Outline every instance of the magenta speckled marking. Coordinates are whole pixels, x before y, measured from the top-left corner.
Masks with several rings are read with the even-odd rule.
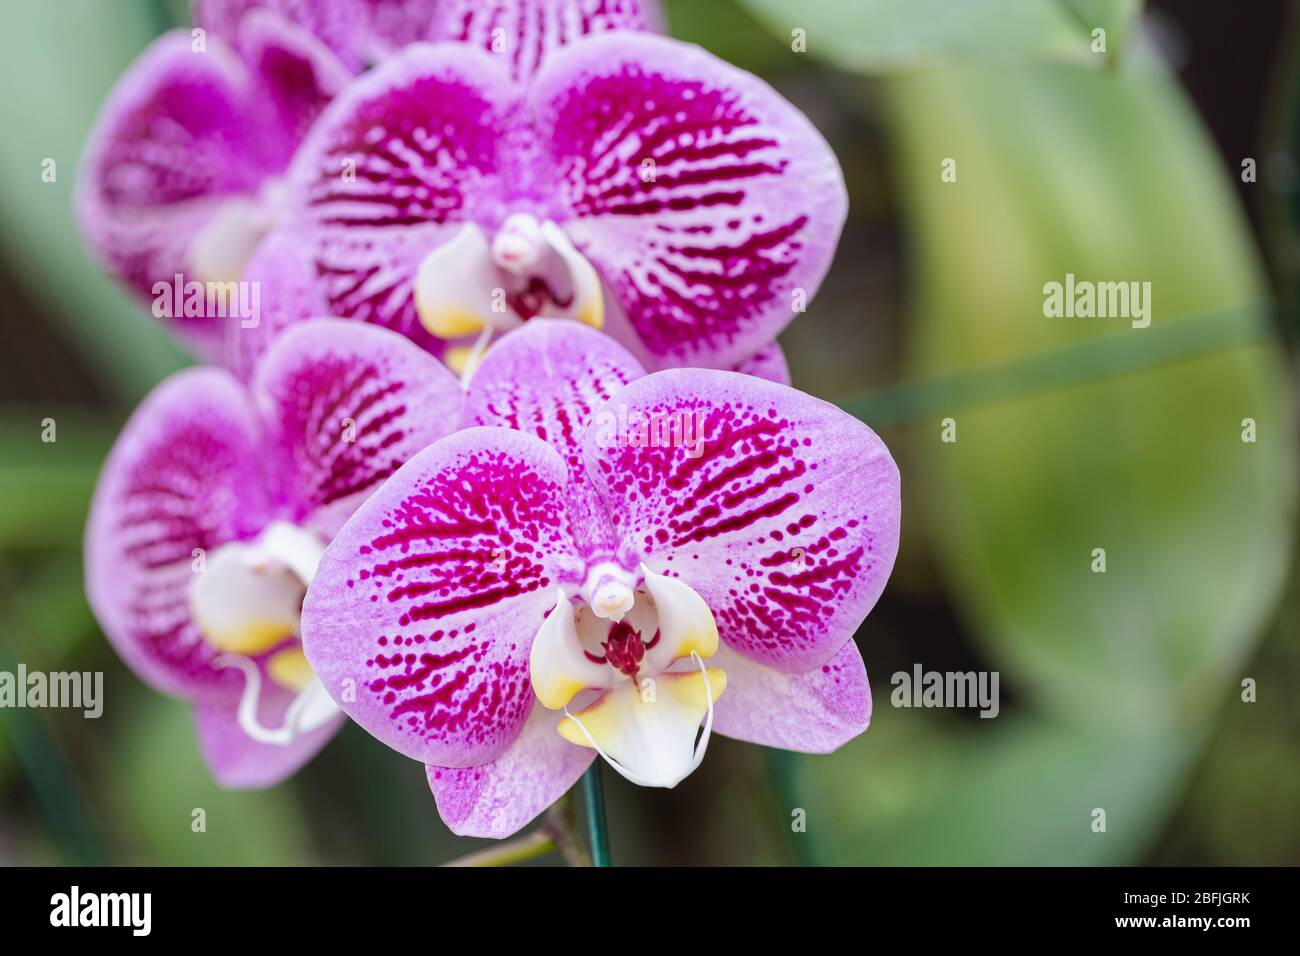
[[[404,427],[406,383],[383,376],[365,356],[339,354],[302,369],[282,386],[283,420],[286,434],[296,443],[299,454],[287,456],[299,466],[304,500],[316,505],[329,505],[373,486],[393,473],[405,461]]]
[[[622,74],[593,77],[554,105],[556,158],[573,216],[594,219],[640,219],[647,238],[605,278],[612,283],[642,341],[658,355],[707,344],[721,348],[787,289],[785,279],[798,260],[807,216],[792,208],[773,224],[765,224],[763,210],[749,201],[749,187],[756,181],[782,177],[789,163],[785,145],[770,135],[753,132],[759,124],[732,89],[632,68]],[[646,177],[641,163],[654,162],[655,177]],[[585,251],[599,259],[603,251],[594,245]]]
[[[229,676],[210,667],[216,651],[204,641],[189,616],[188,592],[194,576],[192,565],[195,548],[209,555],[225,542],[254,535],[265,516],[257,474],[244,436],[224,427],[225,421],[185,422],[154,437],[149,448],[132,466],[113,508],[116,518],[112,533],[126,566],[119,585],[130,589],[126,597],[127,639],[168,669],[184,675],[186,679],[212,686],[229,681]]]
[[[391,718],[425,740],[451,741],[468,746],[480,744],[500,726],[522,721],[532,703],[526,655],[516,653],[519,645],[475,638],[476,626],[513,599],[551,588],[554,583],[541,556],[564,543],[562,489],[505,453],[480,451],[441,469],[384,514],[381,532],[360,548],[357,580],[393,609],[395,626],[374,635],[376,653],[365,662],[370,672],[364,686],[386,706]],[[400,651],[427,641],[437,643],[438,652]],[[521,632],[514,640],[525,643],[533,635]],[[396,653],[377,649],[397,647]]]
[[[353,104],[354,109],[319,135],[311,169],[301,173],[309,218],[318,231],[315,252],[317,268],[333,313],[394,329],[426,346],[432,342],[417,319],[411,292],[413,273],[423,255],[450,236],[445,230],[467,219],[470,202],[490,203],[494,187],[489,178],[496,172],[499,141],[505,130],[496,106],[476,87],[452,73],[423,77],[401,89],[385,89],[381,95]],[[356,172],[351,182],[344,176],[345,169]]]
[[[639,406],[643,415],[704,414],[704,445],[700,457],[690,458],[682,448],[615,448],[598,460],[600,474],[615,497],[631,503],[633,525],[616,523],[626,535],[632,526],[645,528],[632,539],[648,555],[662,554],[686,583],[696,586],[698,561],[713,582],[726,582],[725,588],[702,589],[727,642],[759,659],[778,658],[793,650],[810,652],[855,587],[856,579],[872,572],[871,535],[864,533],[865,512],[845,513],[846,501],[828,503],[819,492],[818,466],[823,455],[813,438],[819,431],[773,407],[736,401],[724,404],[685,396],[678,400]],[[828,504],[837,505],[839,517],[828,518]]]

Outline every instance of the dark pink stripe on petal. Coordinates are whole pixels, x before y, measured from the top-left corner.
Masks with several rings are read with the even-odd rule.
[[[471,378],[467,395],[465,421],[469,425],[493,425],[528,432],[547,442],[563,456],[569,469],[571,498],[568,511],[577,548],[590,562],[613,556],[614,539],[607,515],[588,487],[582,449],[583,436],[591,424],[593,414],[627,383],[646,374],[638,362],[610,337],[590,327],[568,320],[533,319],[495,344]]]
[[[732,368],[770,342],[814,294],[829,265],[844,220],[847,201],[840,167],[827,144],[802,114],[761,81],[695,47],[647,34],[623,33],[589,39],[554,55],[529,92],[569,218],[564,227],[602,272],[646,348],[664,365],[700,364]]]
[[[271,441],[278,454],[278,473],[293,519],[311,526],[330,539],[362,499],[417,452],[457,427],[464,396],[458,380],[439,362],[394,332],[338,319],[317,319],[295,325],[276,340],[258,370],[254,389],[263,401]]]
[[[76,199],[77,221],[92,251],[142,298],[151,299],[155,282],[172,283],[176,274],[185,274],[190,242],[228,200],[253,194],[266,177],[283,168],[293,144],[276,131],[265,129],[265,111],[251,73],[234,52],[213,36],[204,52],[193,52],[189,35],[176,30],[157,39],[114,87],[92,129],[79,172]],[[210,355],[220,334],[219,323],[205,315],[186,318],[178,305],[174,324]]]
[[[662,21],[658,3],[653,0],[439,0],[432,38],[471,44],[489,51],[507,61],[514,76],[524,78],[531,76],[552,52],[585,37],[615,30],[657,30]]]
[[[865,425],[832,406],[789,388],[733,372],[677,370],[656,373],[630,385],[606,406],[628,419],[632,430],[612,434],[589,430],[585,447],[588,469],[606,500],[626,548],[644,557],[652,570],[680,577],[701,595],[714,613],[723,640],[755,660],[784,670],[801,671],[822,664],[847,641],[882,592],[896,555],[900,514],[899,472],[883,443]]]
[[[439,441],[411,460],[362,506],[327,551],[304,605],[303,640],[311,665],[345,711],[379,739],[408,756],[444,767],[473,767],[494,759],[515,739],[534,702],[527,666],[532,638],[556,600],[557,586],[580,572],[564,516],[565,464],[556,452],[532,436],[495,428],[470,428]],[[354,687],[355,701],[343,692]]]
[[[210,368],[177,373],[158,387],[132,416],[105,464],[92,505],[85,540],[87,594],[102,628],[121,656],[143,679],[162,691],[187,696],[210,694],[216,685],[239,681],[236,674],[215,671],[209,666],[215,652],[204,641],[189,617],[188,589],[195,573],[195,549],[202,549],[207,559],[223,543],[255,536],[270,515],[257,455],[260,431],[253,407],[242,387],[230,375]]]
[[[360,319],[391,328],[429,347],[433,344],[417,320],[410,285],[421,260],[465,223],[501,213],[498,155],[515,95],[512,83],[488,54],[466,47],[417,45],[388,61],[348,88],[327,110],[303,146],[289,175],[302,205],[300,215],[310,234],[318,272],[333,314]]]

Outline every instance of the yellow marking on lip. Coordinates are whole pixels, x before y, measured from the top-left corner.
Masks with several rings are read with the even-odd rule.
[[[651,708],[662,707],[677,709],[694,718],[693,726],[698,726],[708,708],[710,695],[706,693],[704,674],[708,674],[708,687],[715,704],[727,687],[726,673],[720,668],[707,668],[705,672],[664,673],[654,677],[654,701],[649,703],[643,695],[642,686],[623,687],[603,695],[589,706],[576,714],[594,741],[608,753],[617,753],[632,723],[651,714]],[[573,717],[567,716],[558,724],[558,732],[571,743],[591,749],[591,742]]]
[[[480,332],[486,323],[483,318],[472,310],[453,303],[429,303],[417,292],[416,301],[417,309],[423,326],[431,334],[442,339],[455,339]]]
[[[302,691],[316,679],[314,673],[299,644],[276,653],[267,660],[266,667],[269,676],[278,683],[287,688],[296,691]]]

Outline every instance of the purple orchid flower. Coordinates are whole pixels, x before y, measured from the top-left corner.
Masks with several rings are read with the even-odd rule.
[[[201,749],[218,782],[232,788],[270,786],[292,773],[320,749],[341,723],[341,716],[307,664],[297,637],[300,603],[326,545],[359,502],[413,453],[446,433],[459,416],[464,395],[456,379],[437,361],[394,333],[340,320],[321,319],[286,332],[264,358],[250,388],[220,369],[183,370],[160,384],[134,414],[108,457],[94,497],[85,538],[87,591],[97,619],[125,662],[155,689],[193,701]]]
[[[304,134],[325,105],[364,64],[365,53],[393,48],[412,23],[432,19],[432,0],[199,0],[194,7],[196,32],[171,31],[152,43],[110,94],[94,126],[83,157],[75,202],[80,227],[97,257],[205,357],[218,355],[223,330],[216,318],[224,306],[184,294],[190,282],[223,284],[238,280],[258,241],[285,219],[288,201],[281,177]]]
[[[829,266],[847,209],[841,169],[825,141],[804,115],[759,79],[694,46],[622,28],[547,52],[534,73],[510,57],[467,43],[415,44],[356,81],[327,108],[299,151],[288,175],[298,205],[293,225],[306,244],[329,314],[361,319],[400,331],[460,369],[494,335],[535,316],[573,319],[608,330],[650,369],[690,365],[733,369],[765,348],[812,296]],[[482,37],[481,21],[473,19],[458,36]]]
[[[375,737],[426,766],[440,814],[458,834],[504,838],[519,829],[568,790],[598,753],[627,778],[645,785],[673,786],[700,763],[711,732],[784,749],[827,753],[867,728],[871,693],[853,634],[884,589],[897,550],[900,518],[900,475],[886,447],[869,428],[835,407],[783,386],[725,370],[679,369],[649,374],[613,339],[572,322],[535,320],[496,343],[470,380],[463,429],[417,454],[364,503],[327,549],[302,607],[302,640],[308,659],[326,688],[358,687],[340,706]]]

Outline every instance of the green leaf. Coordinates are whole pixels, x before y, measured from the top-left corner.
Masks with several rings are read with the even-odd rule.
[[[807,838],[817,846],[815,861],[836,865],[1121,865],[1142,862],[1199,740],[1197,735],[1094,734],[1058,723],[1005,716],[955,729],[953,718],[887,708],[884,688],[877,693],[877,717],[869,731],[829,757],[799,757],[794,763],[795,788],[807,809]],[[1094,832],[1095,810],[1105,810],[1105,832]]]
[[[109,795],[122,846],[130,848],[133,857],[126,862],[149,865],[268,865],[309,860],[310,842],[295,786],[291,783],[260,791],[227,791],[216,786],[200,756],[189,704],[142,692],[131,712],[112,728],[117,735],[112,760],[107,764]],[[202,812],[206,831],[195,832],[196,811]],[[96,730],[103,734],[105,721],[99,721]]]
[[[118,421],[69,408],[20,406],[0,407],[0,446],[6,450],[0,466],[0,549],[79,546],[89,503],[99,471],[118,430]],[[53,419],[53,442],[43,440],[48,419]]]
[[[1235,682],[1234,668],[1250,650],[1279,590],[1289,552],[1296,484],[1291,398],[1280,350],[1267,344],[1231,347],[1092,382],[1086,368],[1054,391],[931,412],[956,419],[957,442],[943,443],[937,419],[916,434],[912,516],[926,515],[945,574],[987,654],[1014,675],[1037,705],[1095,726],[1147,726],[1207,715]],[[1240,325],[1240,340],[1259,338],[1266,290],[1240,215],[1209,143],[1169,79],[1153,72],[1104,73],[1062,68],[949,69],[917,72],[889,83],[915,264],[914,370],[921,379],[952,377],[1102,344],[1111,351],[1151,349],[1155,337],[1199,336],[1206,315]],[[1137,329],[1126,319],[1046,318],[1044,286],[1069,274],[1081,280],[1151,282],[1152,325]],[[943,159],[956,159],[957,180],[941,181]],[[1254,420],[1257,442],[1243,442],[1243,419]],[[1105,573],[1094,573],[1095,548],[1105,551]]]
[[[910,0],[744,0],[778,37],[791,39],[795,30],[804,30],[807,52],[847,69],[868,72],[885,72],[951,60],[1055,60],[1089,64],[1099,59],[1091,50],[1091,21],[1120,32],[1141,5],[1133,0]],[[1108,43],[1108,52],[1115,52],[1119,46]]]
[[[41,310],[60,322],[69,341],[98,372],[102,382],[125,400],[134,401],[166,374],[189,360],[147,312],[89,259],[72,218],[72,198],[78,162],[94,115],[127,66],[158,31],[157,13],[144,4],[114,4],[88,0],[70,0],[58,3],[11,4],[5,30],[0,31],[0,57],[11,77],[21,78],[22,95],[6,96],[0,106],[3,128],[23,133],[0,138],[0,254]],[[42,177],[45,160],[54,160],[55,181],[46,183]]]

